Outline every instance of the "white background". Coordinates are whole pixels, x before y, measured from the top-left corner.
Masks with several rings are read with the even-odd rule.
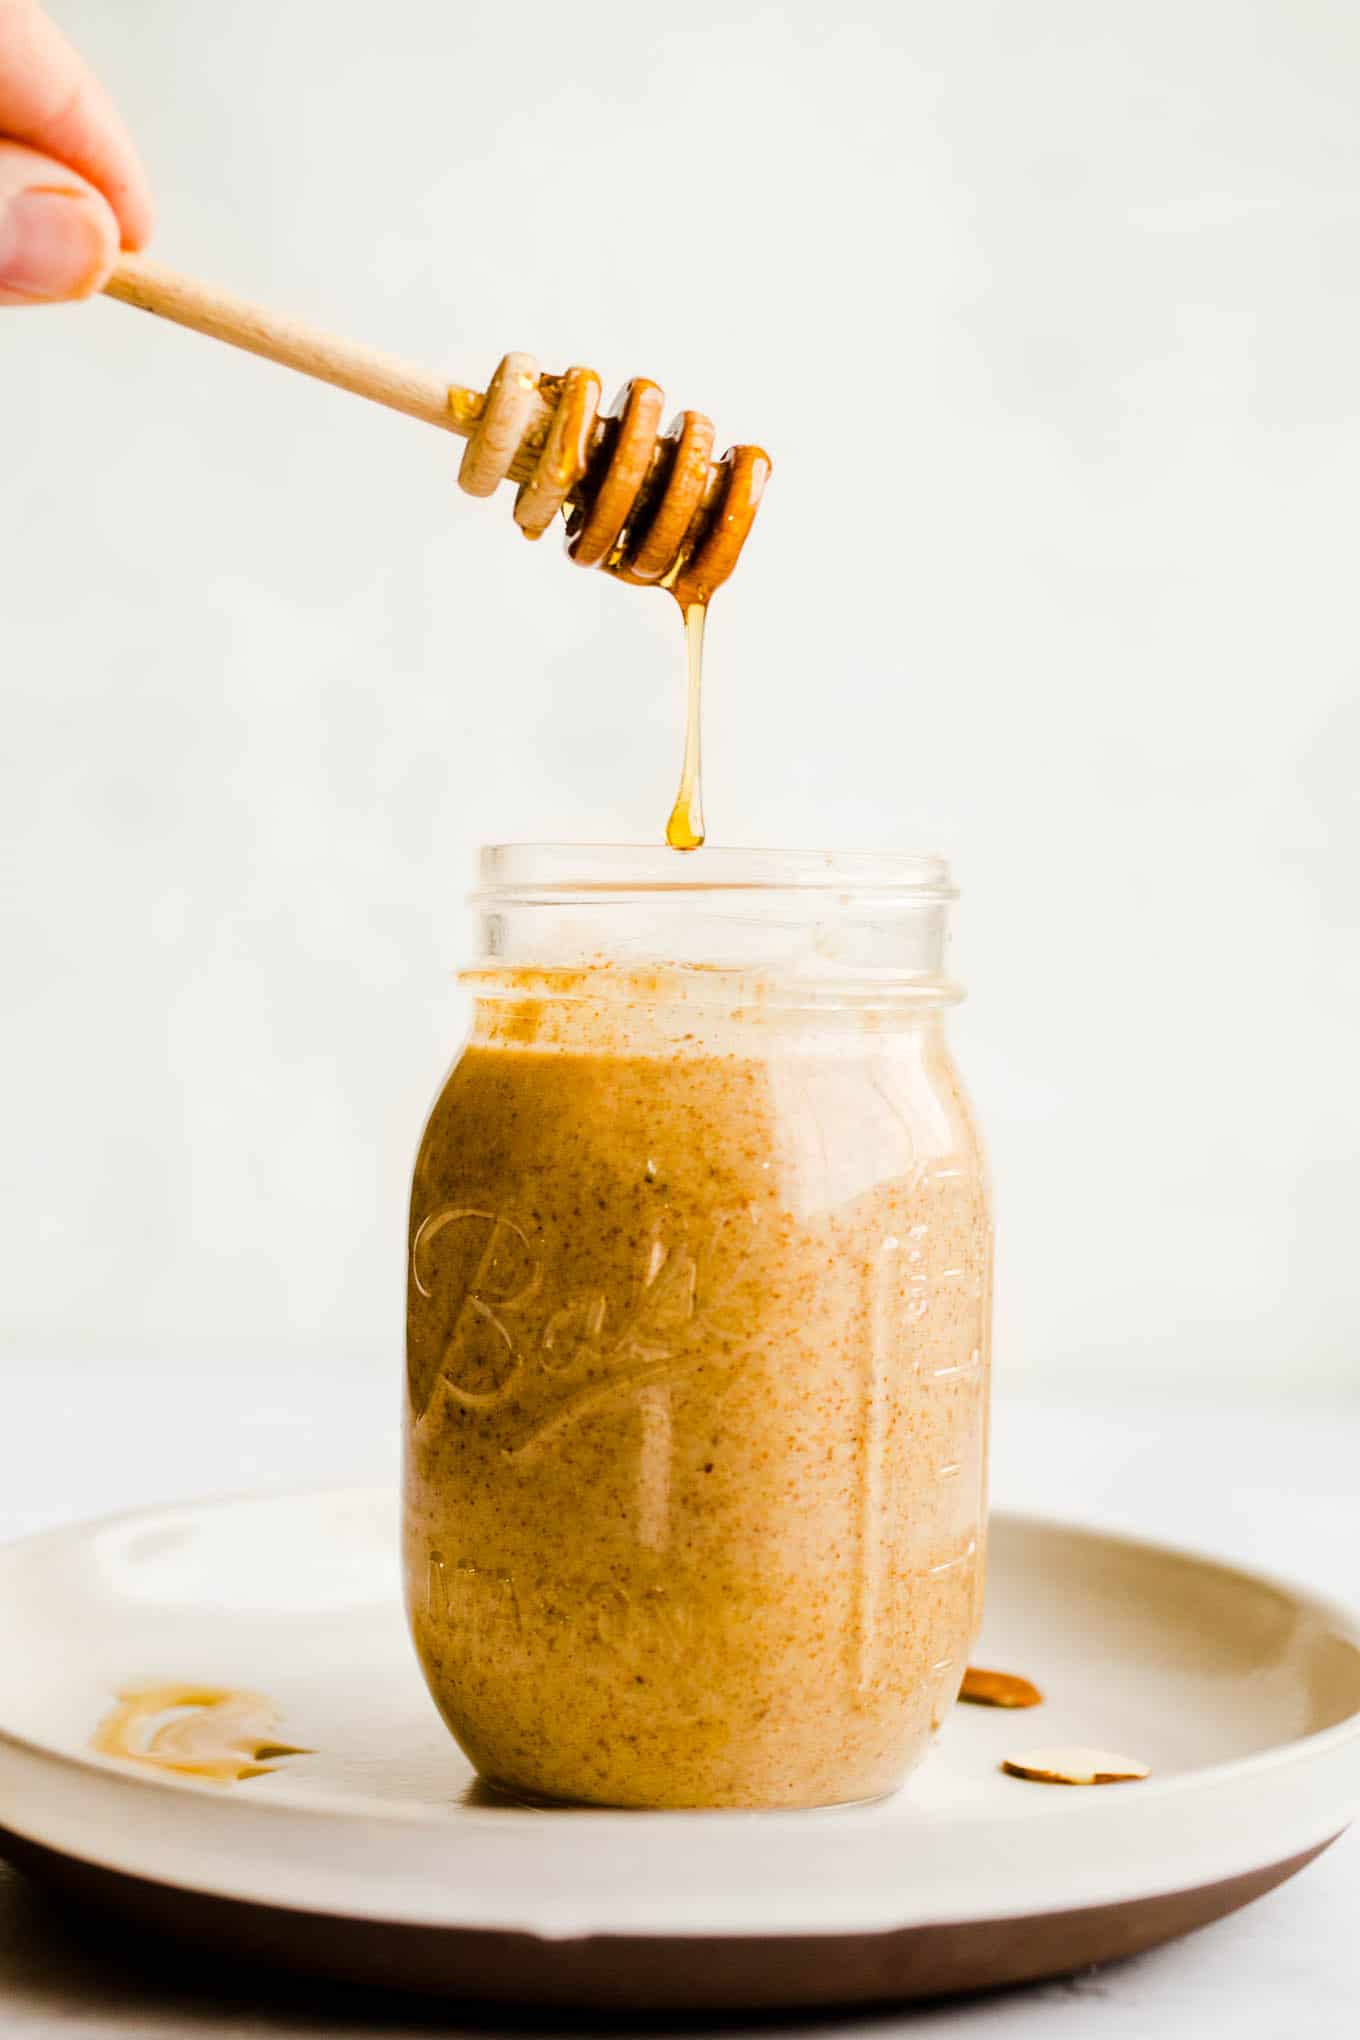
[[[1235,1395],[1244,1381],[1296,1393],[1355,1382],[1360,1273],[1355,1243],[1360,729],[1355,562],[1360,503],[1360,17],[1347,0],[1075,0],[678,8],[325,0],[66,0],[56,10],[119,96],[160,188],[159,256],[474,382],[511,346],[658,381],[776,455],[776,477],[747,561],[714,612],[707,734],[709,820],[715,841],[941,848],[964,886],[955,959],[972,992],[957,1038],[994,1150],[1002,1231],[998,1359],[1011,1378]],[[471,845],[508,837],[648,840],[663,823],[679,755],[681,654],[669,604],[581,573],[455,488],[457,442],[109,304],[6,316],[0,334],[0,780],[5,998],[0,1329],[31,1367],[47,1348],[100,1366],[153,1347],[203,1379],[229,1380],[230,1355],[295,1345],[396,1388],[406,1176],[422,1118],[462,1024],[453,982]]]

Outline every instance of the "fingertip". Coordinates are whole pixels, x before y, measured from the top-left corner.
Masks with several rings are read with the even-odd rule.
[[[119,249],[118,223],[103,195],[72,180],[52,164],[50,177],[0,195],[0,304],[15,305],[71,301],[89,297],[101,289],[112,271]]]
[[[149,205],[134,212],[120,211],[121,232],[119,245],[124,252],[139,253],[145,250],[153,236],[156,222],[153,208]]]

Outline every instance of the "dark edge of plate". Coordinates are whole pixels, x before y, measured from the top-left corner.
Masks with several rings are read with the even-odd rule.
[[[864,1934],[765,1936],[602,1936],[552,1941],[524,1933],[392,1923],[298,1911],[185,1890],[72,1858],[0,1827],[0,1856],[65,1897],[148,1932],[274,1971],[298,1972],[335,1982],[460,2002],[618,2012],[771,2009],[934,1998],[1039,1980],[1129,1956],[1210,1923],[1260,1897],[1312,1862],[1337,1836],[1268,1866],[1205,1885],[1129,1901],[1017,1918],[926,1925]],[[195,1967],[200,1989],[212,1980]]]

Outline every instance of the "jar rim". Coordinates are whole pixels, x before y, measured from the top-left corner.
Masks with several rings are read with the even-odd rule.
[[[945,858],[934,853],[756,848],[709,846],[681,853],[664,845],[539,843],[499,843],[482,847],[478,860],[478,885],[470,897],[473,905],[521,901],[731,892],[866,895],[892,900],[946,903],[957,897]]]

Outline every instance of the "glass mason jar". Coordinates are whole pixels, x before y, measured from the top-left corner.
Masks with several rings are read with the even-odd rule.
[[[991,1234],[986,1166],[941,1023],[957,993],[943,974],[951,885],[938,858],[516,846],[483,852],[474,1024],[427,1124],[415,1169],[410,1228],[405,1550],[409,1622],[429,1687],[453,1734],[482,1775],[517,1793],[625,1806],[807,1806],[869,1799],[898,1785],[954,1700],[980,1616],[984,1555]]]

